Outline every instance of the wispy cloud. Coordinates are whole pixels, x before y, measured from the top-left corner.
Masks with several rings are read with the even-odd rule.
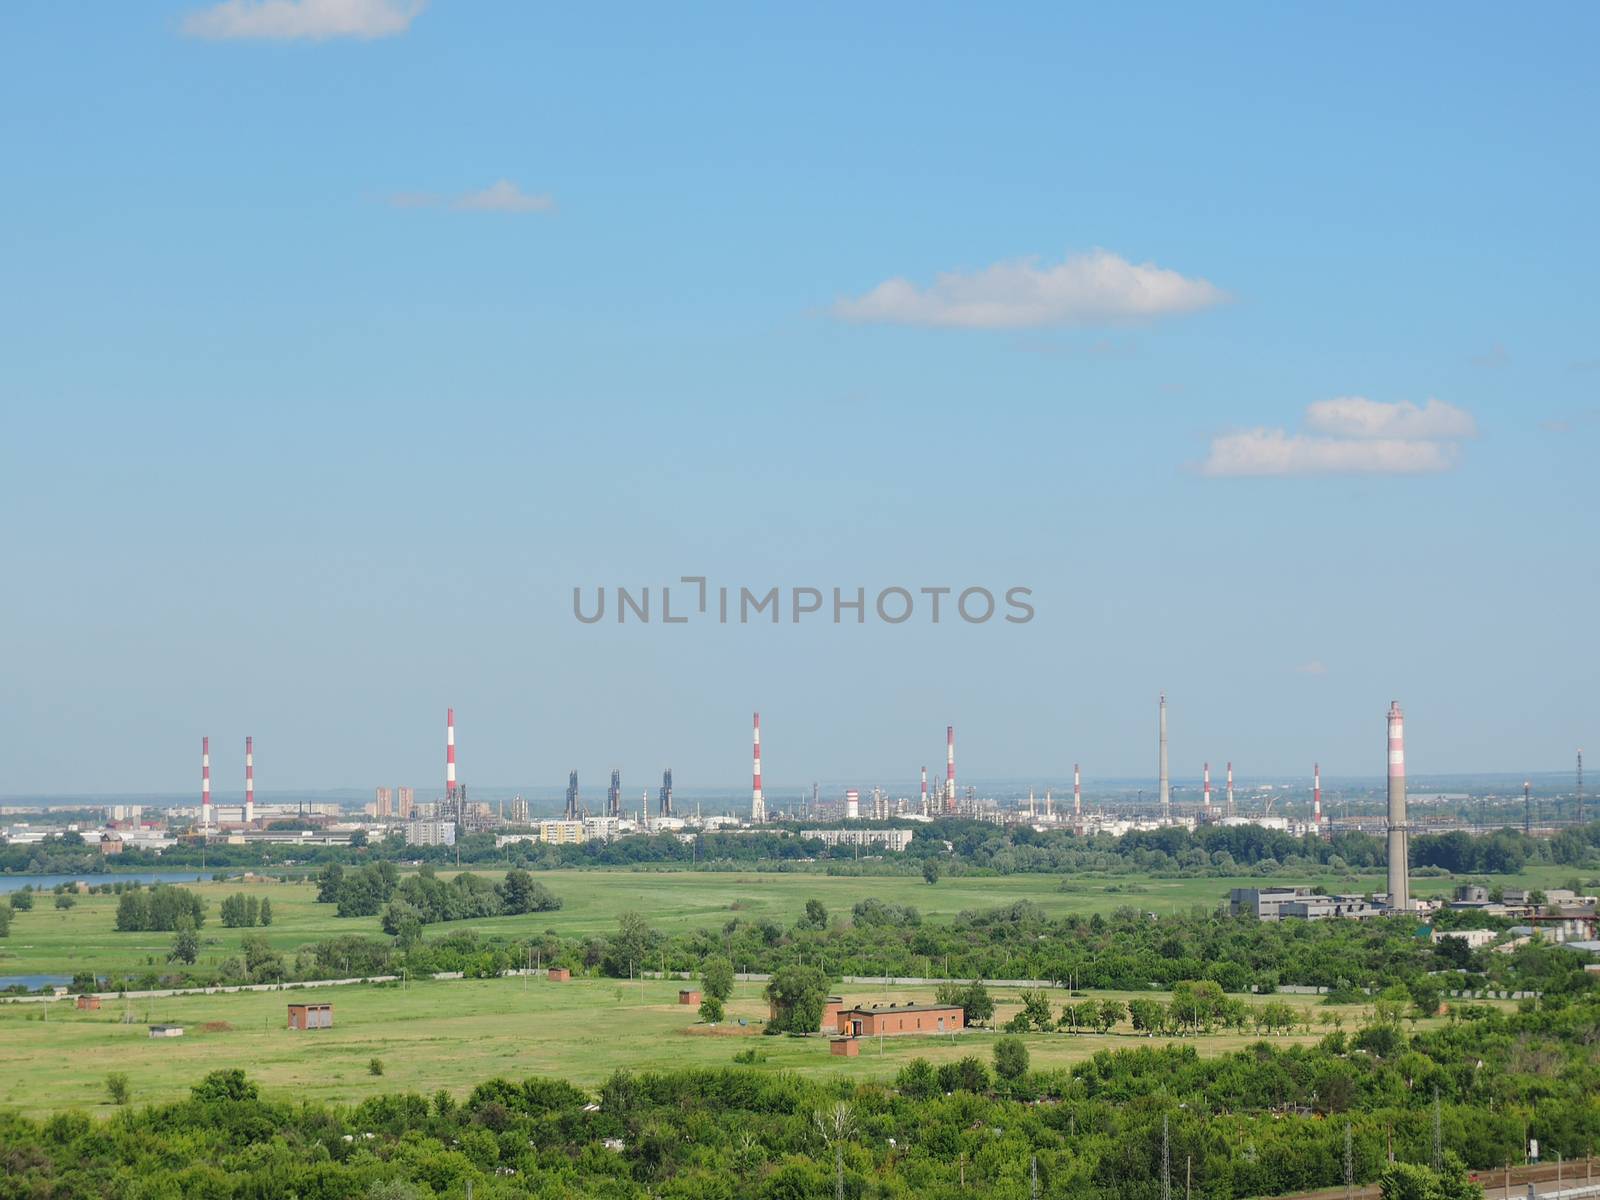
[[[1421,407],[1410,401],[1386,403],[1359,397],[1341,397],[1313,403],[1307,407],[1305,424],[1312,432],[1342,437],[1384,439],[1460,439],[1476,436],[1477,428],[1474,418],[1464,410],[1432,397]]]
[[[403,35],[425,6],[427,0],[228,0],[185,15],[180,30],[188,36],[216,40],[262,39],[267,40],[323,40],[342,37],[371,39]]]
[[[387,200],[391,206],[403,208],[447,207],[461,211],[512,213],[547,213],[556,210],[556,202],[549,193],[529,194],[513,183],[503,179],[485,188],[451,197],[433,193],[410,192],[391,195]]]
[[[457,198],[453,206],[461,210],[516,213],[549,212],[555,208],[555,200],[548,194],[526,194],[515,184],[503,179],[482,190],[468,193]]]
[[[1346,397],[1309,404],[1304,418],[1308,432],[1290,432],[1281,428],[1253,428],[1214,436],[1201,472],[1212,477],[1356,474],[1425,474],[1446,471],[1457,463],[1460,441],[1476,434],[1476,423],[1468,412],[1433,398],[1420,407],[1410,402],[1384,403],[1357,397]]]
[[[1134,264],[1109,251],[1095,250],[1046,267],[1031,259],[998,263],[971,273],[945,272],[924,288],[902,278],[888,279],[860,297],[839,299],[832,308],[835,316],[852,321],[985,329],[1018,328],[1097,323],[1192,312],[1224,303],[1227,294],[1209,282],[1148,263]]]

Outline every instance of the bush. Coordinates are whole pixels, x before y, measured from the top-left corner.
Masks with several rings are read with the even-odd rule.
[[[997,1040],[993,1046],[994,1069],[997,1076],[1007,1082],[1014,1082],[1026,1074],[1029,1066],[1029,1053],[1025,1045],[1019,1038],[1006,1036]]]
[[[380,1058],[374,1057],[369,1060],[368,1069],[369,1075],[376,1077],[384,1075],[384,1066],[383,1062]]]
[[[106,1076],[105,1084],[109,1098],[116,1105],[126,1105],[129,1101],[131,1092],[129,1076],[123,1072],[112,1072]]]
[[[699,1007],[699,1016],[701,1021],[707,1024],[715,1024],[720,1022],[726,1017],[722,1001],[715,996],[709,994],[704,996]]]

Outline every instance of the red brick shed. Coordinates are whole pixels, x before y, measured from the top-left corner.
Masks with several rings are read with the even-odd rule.
[[[959,1006],[906,1004],[843,1009],[838,1014],[837,1031],[843,1036],[891,1036],[903,1034],[938,1034],[958,1031],[964,1028],[964,1010]]]
[[[333,1024],[333,1005],[329,1003],[288,1004],[288,1028],[292,1030],[306,1030],[332,1028]]]
[[[699,990],[691,989],[681,989],[678,994],[678,1002],[680,1005],[695,1006],[699,1006],[702,1001],[702,994]]]
[[[853,1037],[833,1038],[830,1043],[830,1054],[838,1056],[859,1056],[859,1040]]]
[[[561,982],[570,981],[571,975],[570,970],[566,968],[553,967],[548,970],[547,975],[548,980],[552,981]]]
[[[102,1004],[100,996],[81,994],[76,998],[75,1007],[79,1010],[99,1010]]]

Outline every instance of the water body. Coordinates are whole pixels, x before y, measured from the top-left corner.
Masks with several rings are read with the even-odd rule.
[[[0,990],[15,987],[24,987],[32,991],[47,987],[68,986],[72,981],[72,976],[67,975],[28,974],[30,975],[18,975],[0,976]]]
[[[154,871],[119,873],[18,875],[0,875],[0,896],[30,885],[36,890],[49,891],[59,884],[83,882],[92,886],[120,882],[139,882],[146,885],[158,882],[168,883],[195,882],[208,878],[210,873],[196,870],[180,871]]]

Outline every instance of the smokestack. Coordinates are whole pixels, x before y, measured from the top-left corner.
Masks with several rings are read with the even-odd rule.
[[[1081,816],[1081,782],[1080,777],[1079,764],[1074,763],[1074,817],[1075,819]]]
[[[1313,822],[1317,833],[1321,832],[1323,821],[1321,797],[1320,772],[1320,764],[1314,764],[1313,815]]]
[[[947,727],[947,776],[945,796],[945,812],[950,813],[956,812],[956,780],[953,724]]]
[[[245,795],[244,820],[246,824],[253,822],[254,816],[254,783],[253,760],[253,737],[247,736],[245,742]]]
[[[921,807],[920,811],[922,815],[930,815],[927,778],[927,769],[925,765],[921,769]]]
[[[1227,810],[1227,816],[1231,817],[1235,815],[1234,786],[1231,759],[1227,764],[1226,798]]]
[[[1054,821],[1052,790],[1047,788],[1045,800],[1045,815],[1047,820]]]
[[[621,798],[620,769],[613,769],[608,794],[608,817],[621,818]]]
[[[1164,692],[1160,694],[1159,715],[1159,797],[1162,823],[1170,822],[1170,805],[1166,706]]]
[[[673,784],[672,769],[669,767],[664,770],[658,798],[658,816],[665,817],[672,815],[673,803]]]
[[[1531,796],[1531,782],[1526,780],[1523,785],[1524,791],[1525,810],[1524,825],[1524,832],[1526,836],[1531,836],[1533,831],[1533,814]]]
[[[1209,761],[1204,764],[1203,780],[1204,802],[1204,810],[1205,816],[1209,819],[1211,812],[1211,784],[1209,772]]]
[[[445,799],[454,799],[457,787],[456,764],[455,731],[453,707],[447,709],[447,732],[446,736],[447,746],[445,790]]]
[[[751,820],[754,824],[766,821],[766,813],[762,785],[761,741],[759,711],[753,714],[753,782]]]
[[[1397,701],[1392,701],[1387,719],[1388,733],[1388,826],[1387,843],[1389,904],[1392,909],[1405,910],[1410,908],[1408,877],[1409,841],[1407,828],[1403,715]]]
[[[201,810],[201,831],[209,830],[211,823],[211,791],[209,741],[209,736],[203,736],[202,751],[202,787]]]

